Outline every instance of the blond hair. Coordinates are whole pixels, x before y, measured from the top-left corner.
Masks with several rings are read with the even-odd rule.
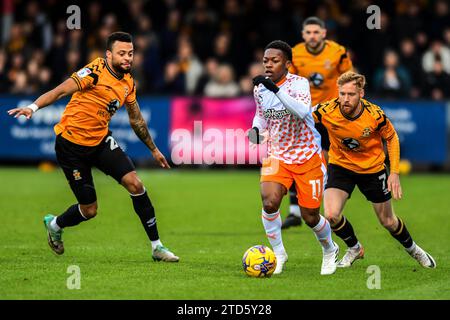
[[[341,86],[349,82],[355,81],[355,83],[358,89],[363,89],[366,84],[366,81],[365,76],[352,71],[348,71],[343,74],[338,78],[337,82],[338,86]]]

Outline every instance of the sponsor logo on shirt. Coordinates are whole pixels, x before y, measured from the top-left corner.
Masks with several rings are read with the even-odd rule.
[[[92,73],[92,71],[88,68],[84,68],[80,70],[77,73],[78,77],[83,78]]]
[[[289,111],[285,109],[279,110],[272,109],[268,109],[264,111],[264,117],[267,119],[281,119],[285,116],[290,115],[290,113]]]

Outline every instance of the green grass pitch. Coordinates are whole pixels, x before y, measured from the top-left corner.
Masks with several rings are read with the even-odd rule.
[[[94,176],[99,204],[98,216],[93,220],[65,230],[64,237],[66,252],[61,256],[54,255],[48,246],[42,220],[45,213],[59,214],[75,201],[60,169],[47,173],[29,168],[0,168],[0,210],[1,214],[0,249],[0,299],[450,299],[450,220],[448,216],[450,181],[450,175],[414,175],[402,177],[404,199],[394,203],[396,213],[403,218],[415,241],[434,256],[438,267],[434,270],[424,269],[411,259],[397,242],[380,226],[370,205],[356,189],[345,210],[366,250],[366,259],[358,261],[350,269],[340,269],[332,276],[320,276],[321,249],[312,232],[305,226],[282,232],[289,259],[284,273],[267,279],[248,278],[242,271],[241,258],[247,248],[256,244],[268,244],[260,218],[259,174],[257,170],[240,171],[232,170],[211,171],[205,170],[138,170],[147,188],[156,209],[159,230],[163,243],[182,258],[178,264],[152,262],[150,246],[127,192],[111,178],[95,170]],[[381,273],[381,289],[368,289],[367,282],[371,274],[366,272],[370,265],[379,266]],[[77,265],[81,271],[80,289],[67,289],[67,280],[72,274],[67,272],[70,265]],[[341,257],[345,249],[344,243],[335,237],[341,248]],[[286,215],[287,203],[285,198],[282,214]]]

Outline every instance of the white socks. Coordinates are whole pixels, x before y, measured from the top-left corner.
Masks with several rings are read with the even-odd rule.
[[[357,244],[351,247],[348,248],[354,250],[355,250],[359,249],[361,245],[359,241],[358,240]]]
[[[331,237],[331,228],[329,222],[321,215],[320,214],[320,219],[317,225],[314,227],[312,229],[316,236],[322,246],[324,252],[327,253],[331,252],[335,250],[335,247]]]
[[[159,245],[163,246],[162,245],[162,244],[160,240],[161,239],[157,239],[159,240],[151,241],[152,249],[153,250]]]
[[[291,215],[292,214],[297,217],[301,218],[301,213],[299,205],[295,204],[291,204],[289,207],[289,211]]]
[[[411,247],[407,248],[405,248],[408,253],[409,253],[413,252],[416,248],[416,244],[413,240],[413,243]]]
[[[279,209],[276,213],[269,214],[262,210],[262,220],[266,234],[272,247],[275,254],[285,254],[285,249],[282,241],[281,230],[282,221],[281,219]]]
[[[50,223],[50,227],[53,231],[57,232],[61,230],[61,229],[57,224],[56,222],[57,218],[58,217],[54,217]]]

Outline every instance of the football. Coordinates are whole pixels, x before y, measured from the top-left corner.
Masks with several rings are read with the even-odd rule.
[[[244,270],[247,275],[253,277],[270,277],[273,273],[276,267],[277,262],[276,257],[273,251],[269,248],[263,245],[257,245],[253,246],[246,251],[242,259],[243,267]]]

